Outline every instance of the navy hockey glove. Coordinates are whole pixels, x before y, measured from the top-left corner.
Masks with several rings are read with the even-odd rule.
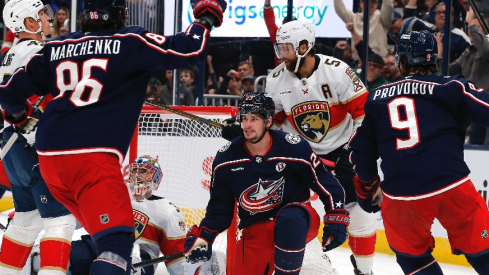
[[[380,211],[380,195],[376,197],[376,193],[380,186],[380,179],[378,174],[373,181],[368,182],[364,182],[359,179],[356,175],[353,180],[354,185],[357,196],[357,201],[360,207],[365,211],[369,213],[374,213]]]
[[[346,209],[334,209],[326,212],[326,214],[324,217],[323,240],[322,245],[324,251],[328,251],[333,249],[341,245],[347,240],[348,236],[348,227],[350,222],[349,213]]]
[[[30,133],[37,127],[37,123],[42,113],[38,108],[34,106],[27,100],[26,107],[24,112],[20,114],[11,114],[5,110],[3,112],[4,119],[9,123],[15,126],[17,131],[24,134]]]
[[[230,141],[239,136],[243,136],[243,129],[242,129],[240,124],[236,124],[236,119],[234,118],[229,118],[224,121],[222,131],[222,137],[227,140]]]
[[[184,244],[184,254],[186,257],[188,262],[195,263],[201,261],[207,261],[211,258],[212,254],[212,244],[219,233],[215,230],[211,230],[205,227],[200,228],[194,225],[188,233],[187,238]]]
[[[349,161],[350,151],[347,144],[345,145],[344,145],[338,158],[335,164],[335,169],[334,169],[336,177],[346,177],[351,179],[355,174],[355,172],[353,168],[353,164]]]
[[[210,15],[215,18],[211,24],[216,27],[221,26],[223,19],[223,14],[227,7],[226,1],[222,0],[191,0],[191,4],[193,9],[194,19],[201,19],[203,15]]]

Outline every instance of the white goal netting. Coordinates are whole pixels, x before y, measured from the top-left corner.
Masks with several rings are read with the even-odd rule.
[[[148,154],[158,159],[163,172],[163,178],[159,188],[154,194],[167,198],[180,208],[185,217],[186,227],[190,228],[193,224],[199,224],[204,215],[206,206],[209,199],[209,187],[211,176],[211,166],[217,151],[228,142],[221,137],[221,129],[181,116],[151,107],[144,107],[139,119],[138,134],[131,144],[131,153],[128,160],[131,161],[137,156]],[[336,274],[329,261],[322,251],[320,242],[316,238],[308,244],[301,274]],[[221,123],[235,114],[236,109],[229,107],[178,107],[178,109]],[[231,237],[219,236],[212,248],[223,253],[233,253],[226,250],[229,245],[234,246],[237,234],[232,234]],[[214,274],[224,274],[221,267],[219,272]]]

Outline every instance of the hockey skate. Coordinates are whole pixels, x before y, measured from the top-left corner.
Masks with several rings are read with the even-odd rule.
[[[369,273],[363,273],[358,270],[357,267],[356,261],[354,256],[353,253],[350,257],[350,259],[354,268],[354,275],[374,275],[373,271],[372,271]]]

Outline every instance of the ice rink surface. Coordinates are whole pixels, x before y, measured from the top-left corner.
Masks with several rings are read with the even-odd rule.
[[[350,249],[341,247],[327,253],[332,263],[333,268],[335,268],[338,275],[353,275],[353,268],[350,259],[351,252]],[[403,272],[396,262],[395,256],[376,252],[374,266],[374,275],[403,275]],[[472,268],[458,265],[454,265],[441,263],[440,265],[445,275],[478,275]],[[167,275],[166,269],[160,265],[157,270],[156,275]]]

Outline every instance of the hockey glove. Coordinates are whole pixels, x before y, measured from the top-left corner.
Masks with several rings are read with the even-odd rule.
[[[195,263],[200,261],[204,262],[211,259],[212,253],[212,244],[217,236],[219,232],[204,227],[200,228],[194,225],[191,229],[187,235],[187,238],[184,244],[184,254],[186,257],[188,262]]]
[[[334,209],[326,212],[326,214],[324,217],[323,240],[322,245],[324,251],[328,251],[333,249],[341,245],[347,240],[348,236],[348,227],[350,222],[349,213],[346,209]]]
[[[43,113],[38,108],[34,106],[28,101],[26,103],[26,108],[24,112],[20,114],[10,114],[4,109],[3,114],[5,121],[17,127],[20,133],[24,134],[28,134],[36,128],[38,120]]]
[[[230,141],[239,136],[243,136],[243,129],[242,129],[240,124],[236,124],[236,119],[234,118],[229,118],[224,121],[222,131],[222,137],[227,140]]]
[[[376,193],[380,186],[380,179],[378,174],[373,181],[368,182],[364,182],[359,179],[356,175],[353,180],[354,185],[357,196],[357,201],[360,207],[365,211],[369,213],[374,213],[380,211],[380,196],[376,196]],[[379,198],[379,200],[376,199]]]
[[[223,13],[225,12],[227,5],[226,1],[222,0],[191,0],[191,4],[193,9],[194,19],[201,19],[203,15],[209,15],[215,18],[211,24],[216,27],[221,26],[223,19]]]

